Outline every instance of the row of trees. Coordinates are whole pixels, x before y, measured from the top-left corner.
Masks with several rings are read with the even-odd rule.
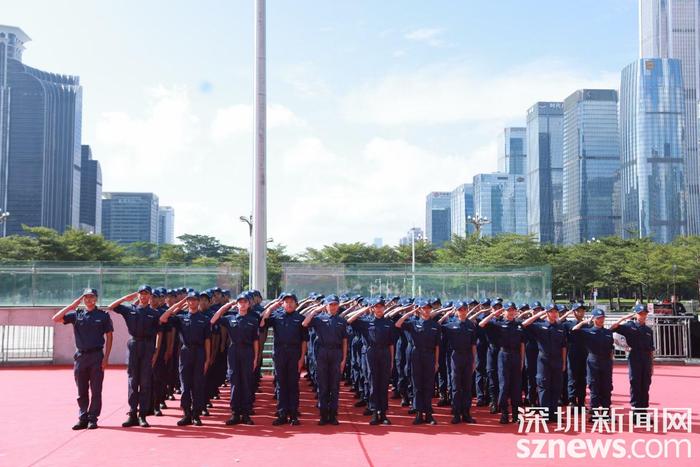
[[[682,237],[668,245],[656,244],[647,238],[627,240],[611,237],[571,246],[540,245],[528,236],[505,234],[493,238],[455,237],[440,249],[423,242],[415,243],[416,262],[423,264],[457,264],[466,266],[523,266],[552,265],[553,292],[557,297],[585,297],[596,287],[600,297],[615,298],[624,297],[650,300],[675,293],[685,298],[697,298],[700,285],[700,237]],[[89,261],[112,262],[126,265],[163,264],[188,264],[206,266],[229,264],[242,270],[247,284],[249,256],[247,249],[224,245],[216,238],[203,235],[184,235],[177,238],[183,243],[176,245],[158,245],[144,242],[121,246],[100,236],[76,230],[69,230],[63,234],[41,227],[26,227],[27,236],[0,237],[0,261]],[[412,256],[411,246],[377,247],[358,243],[336,243],[319,248],[308,248],[299,255],[290,255],[282,244],[268,248],[269,292],[279,291],[283,262],[298,262],[347,264],[358,263],[410,263]]]

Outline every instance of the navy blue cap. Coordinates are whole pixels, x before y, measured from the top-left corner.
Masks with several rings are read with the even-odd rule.
[[[178,294],[179,289],[168,289],[166,293],[167,296],[174,296]]]
[[[177,292],[180,293],[185,293],[185,295],[188,291],[188,289],[184,287],[180,287],[182,288],[177,289]]]
[[[398,301],[402,298],[398,295],[394,295],[396,296],[392,296],[390,300],[393,301]]]
[[[188,291],[187,298],[199,298],[199,292],[193,290],[189,292]]]
[[[428,300],[431,306],[437,303],[437,304],[441,304],[441,299],[438,297],[433,297]]]
[[[491,307],[494,308],[503,308],[503,303],[501,302],[492,302]]]
[[[543,306],[541,302],[539,301],[535,301],[530,304],[530,308],[534,310],[538,308],[543,308]]]
[[[340,294],[339,300],[343,302],[347,301],[349,298],[350,297],[346,294],[342,294],[341,296]]]
[[[211,299],[211,294],[210,290],[206,290],[201,292],[197,295],[200,297],[205,296],[210,299]]]
[[[639,305],[634,306],[633,311],[637,314],[648,312],[648,310],[646,306],[641,304],[637,304]]]
[[[479,303],[479,301],[474,298],[471,298],[466,301],[467,304],[471,306],[478,305]]]
[[[151,287],[148,285],[142,285],[138,288],[138,292],[141,292],[145,291],[149,293],[151,293],[153,292]]]
[[[557,308],[560,313],[563,312],[567,311],[567,309],[566,305],[560,304],[559,305],[558,303]]]
[[[480,305],[488,306],[491,305],[491,300],[487,298],[480,300]]]
[[[338,296],[334,294],[331,294],[326,297],[325,298],[324,302],[325,304],[338,303],[340,302],[340,300]]]
[[[417,298],[414,302],[414,304],[420,308],[431,306],[430,302],[424,298]]]
[[[605,317],[605,313],[602,309],[596,308],[594,309],[593,309],[591,313],[593,318],[604,317]]]
[[[248,294],[248,293],[243,292],[245,293],[241,293],[236,297],[236,301],[241,300],[246,300],[250,301],[250,298]]]
[[[254,289],[251,291],[254,297],[258,297],[262,298],[262,295],[260,291],[256,289]]]
[[[161,294],[161,295],[165,296],[167,293],[167,288],[162,286],[155,289],[158,290]]]
[[[94,295],[96,298],[98,295],[97,289],[91,288],[85,288],[83,291],[83,295]]]
[[[285,300],[283,299],[289,298],[293,298],[295,302],[299,302],[298,301],[296,294],[289,292],[282,292],[284,293],[280,294],[280,299]]]
[[[513,302],[507,302],[502,306],[506,309],[511,309],[509,308],[517,309],[517,307],[515,303]]]
[[[558,311],[558,309],[557,305],[553,303],[549,303],[545,308],[545,309],[547,312],[552,311]]]
[[[518,306],[518,310],[521,311],[526,311],[530,310],[530,306],[526,303],[522,303],[522,304]]]
[[[231,295],[231,291],[228,289],[222,289],[222,291],[221,291],[224,296],[230,297]]]
[[[370,301],[371,305],[372,306],[381,305],[385,305],[385,300],[382,296],[375,298]]]
[[[155,297],[160,297],[164,296],[164,295],[159,288],[157,288],[153,290],[152,295]]]
[[[187,288],[186,291],[188,293],[193,292],[196,290],[193,288]]]
[[[317,293],[315,292],[310,292],[307,298],[314,299],[316,298]]]
[[[586,308],[585,304],[581,302],[576,302],[571,305],[571,310],[576,310],[582,308]]]
[[[323,300],[325,297],[325,295],[323,294],[317,294],[315,298],[317,300]]]
[[[459,310],[459,309],[468,307],[468,303],[465,301],[457,301],[454,305],[455,309]]]
[[[453,305],[453,301],[447,301],[443,304],[441,305],[444,307],[451,307]]]
[[[503,302],[503,299],[500,297],[498,296],[493,299],[493,302]]]
[[[222,289],[220,287],[216,286],[210,289],[211,293],[217,293],[215,292],[221,293],[222,291]]]

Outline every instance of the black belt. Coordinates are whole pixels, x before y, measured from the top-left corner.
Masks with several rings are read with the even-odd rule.
[[[100,352],[104,349],[101,347],[95,347],[97,348],[93,348],[82,350],[83,349],[78,349],[77,352],[83,354],[93,353],[97,352]]]

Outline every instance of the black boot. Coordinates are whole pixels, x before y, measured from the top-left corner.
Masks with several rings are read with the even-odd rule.
[[[194,415],[192,418],[192,424],[196,426],[202,426],[202,423],[200,418],[199,415]]]
[[[189,413],[185,413],[185,414],[177,423],[178,426],[182,426],[191,425],[192,423],[192,419],[190,414]]]
[[[413,422],[412,423],[413,425],[417,425],[425,423],[425,421],[421,412],[417,412],[416,416]]]
[[[150,425],[147,421],[145,416],[140,416],[138,419],[138,423],[140,427],[146,428],[150,427]]]
[[[254,423],[253,421],[248,414],[243,414],[241,417],[241,423],[245,425],[254,425]]]
[[[329,414],[328,423],[335,426],[339,425],[339,422],[337,418],[337,411],[336,409],[332,409]]]
[[[461,421],[461,417],[459,414],[455,413],[452,418],[450,422],[452,424],[459,424]]]
[[[293,426],[297,426],[300,425],[300,422],[298,418],[298,414],[297,413],[293,413],[290,417],[289,422],[289,424]]]
[[[160,409],[160,407],[156,407],[154,410],[154,415],[157,416],[161,416],[163,415]]]
[[[231,417],[224,423],[229,426],[230,426],[238,424],[241,422],[241,418],[239,414],[237,413],[233,413]]]
[[[325,409],[320,409],[320,418],[318,424],[319,426],[323,426],[327,424],[328,420],[328,411]]]
[[[80,430],[87,429],[88,425],[88,422],[83,420],[79,420],[76,424],[72,426],[72,430]]]
[[[134,413],[128,413],[128,417],[126,421],[122,423],[122,427],[131,427],[139,425],[139,421]]]
[[[494,403],[493,402],[490,406],[490,412],[491,414],[495,414],[498,413],[498,409],[496,404]]]
[[[410,402],[407,396],[403,396],[403,397],[401,401],[401,406],[404,407],[408,407],[410,404]]]
[[[507,411],[506,413],[502,413],[499,422],[501,424],[508,424],[509,422],[509,417]]]
[[[380,417],[379,412],[373,412],[372,417],[369,423],[371,425],[378,425],[380,422]]]
[[[450,402],[445,392],[441,392],[439,401],[437,402],[437,406],[440,407],[445,407],[450,405]]]
[[[484,407],[488,405],[487,401],[483,399],[478,399],[476,403],[476,406],[479,407]]]
[[[425,417],[425,422],[431,425],[437,425],[437,421],[434,418],[432,414],[433,413],[427,413]]]
[[[287,423],[288,421],[286,414],[280,413],[278,416],[272,423],[273,426],[279,426]]]
[[[380,415],[380,422],[385,425],[390,425],[392,424],[390,420],[387,417],[385,412],[381,412]]]
[[[462,414],[462,418],[465,423],[472,424],[476,423],[476,419],[472,418],[469,410],[468,410]]]

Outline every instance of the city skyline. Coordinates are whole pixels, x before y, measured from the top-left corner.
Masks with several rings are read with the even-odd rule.
[[[495,133],[504,127],[525,125],[524,110],[538,100],[561,100],[574,89],[585,87],[615,87],[619,81],[619,70],[637,55],[636,2],[614,1],[594,20],[602,36],[586,42],[589,47],[572,56],[565,46],[546,39],[567,30],[570,44],[580,42],[586,28],[566,28],[551,19],[576,18],[588,5],[543,2],[531,11],[512,1],[507,6],[544,29],[528,32],[537,47],[514,45],[508,39],[509,23],[494,6],[445,4],[431,7],[418,23],[413,17],[427,9],[416,1],[404,8],[413,15],[375,21],[368,16],[368,3],[291,11],[285,5],[269,6],[270,21],[270,235],[294,251],[339,241],[387,239],[392,243],[411,225],[422,224],[425,191],[404,189],[407,181],[414,186],[427,176],[439,182],[428,189],[450,191],[479,173],[497,170]],[[161,31],[146,28],[163,8],[160,4],[146,6],[122,40],[115,41],[119,20],[130,8],[127,1],[109,20],[83,21],[95,11],[89,2],[77,2],[80,23],[48,2],[29,2],[25,6],[10,5],[3,22],[21,27],[33,37],[24,58],[39,67],[79,75],[85,91],[83,144],[90,144],[102,165],[104,190],[152,191],[178,211],[177,233],[212,234],[227,244],[248,245],[247,229],[237,218],[250,212],[250,179],[239,175],[251,173],[250,59],[252,55],[251,6],[241,1],[229,6],[215,1],[195,14],[187,8],[170,10]],[[235,183],[207,183],[206,195],[169,179],[181,175],[174,167],[190,167],[187,173],[199,179],[235,177]],[[304,178],[309,166],[338,175],[336,183],[325,187],[325,196],[317,196],[317,187],[293,182]],[[220,22],[209,10],[240,26],[226,41],[216,28],[200,26]],[[505,43],[484,46],[485,23],[496,20]],[[209,37],[206,47],[187,54],[197,43],[172,34],[177,29]],[[280,55],[296,48],[280,39],[295,36],[300,19],[305,33],[295,39],[302,54]],[[132,169],[145,158],[161,169],[162,177]],[[338,69],[337,51],[358,63],[357,70]],[[54,21],[47,22],[27,12],[42,7]],[[343,38],[332,48],[310,37]],[[61,24],[62,48],[52,44],[51,35],[59,36],[55,23]],[[454,98],[446,99],[424,84],[436,81],[437,87]],[[144,52],[162,55],[163,61],[144,61]],[[343,206],[343,215],[327,222],[337,206]],[[406,89],[405,98],[397,102],[394,90]],[[316,11],[314,18],[299,17],[302,10]],[[282,194],[291,188],[297,195],[291,201]],[[345,20],[338,22],[336,9],[342,7]],[[214,57],[228,54],[226,66]],[[595,51],[602,46],[609,52],[603,57]],[[370,220],[378,217],[385,221],[380,225]],[[91,41],[79,40],[87,33]],[[107,77],[100,70],[111,69]]]

